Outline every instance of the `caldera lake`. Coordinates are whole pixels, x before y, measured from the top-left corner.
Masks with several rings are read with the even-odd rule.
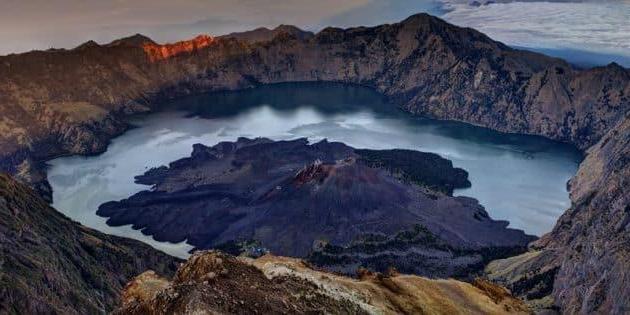
[[[382,149],[402,148],[436,153],[453,161],[454,165],[468,171],[472,187],[455,191],[454,195],[470,196],[479,200],[493,219],[508,221],[510,227],[538,236],[550,231],[558,218],[570,205],[566,184],[575,173],[583,155],[574,147],[535,136],[508,134],[457,122],[439,121],[410,115],[387,102],[383,96],[368,88],[329,83],[298,83],[272,85],[240,91],[205,94],[172,101],[153,113],[129,119],[135,128],[112,140],[106,152],[96,156],[72,156],[59,158],[49,161],[48,178],[53,190],[53,206],[69,217],[87,226],[106,233],[138,239],[175,256],[186,257],[192,247],[185,243],[174,244],[158,242],[129,226],[111,227],[106,224],[106,219],[96,215],[96,211],[102,203],[126,198],[150,187],[134,183],[134,176],[141,175],[150,168],[160,166],[189,155],[193,144],[200,143],[210,146],[223,141],[234,141],[239,137],[265,137],[276,140],[285,140],[305,137],[314,142],[324,139],[342,142],[357,148]]]

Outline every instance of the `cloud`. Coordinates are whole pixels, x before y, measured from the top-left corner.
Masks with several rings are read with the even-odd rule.
[[[506,3],[496,3],[477,7],[469,5],[467,1],[447,1],[446,6],[450,11],[442,17],[448,21],[454,24],[478,29],[495,39],[511,45],[552,50],[577,50],[630,57],[630,1],[563,1],[559,2],[513,1]]]

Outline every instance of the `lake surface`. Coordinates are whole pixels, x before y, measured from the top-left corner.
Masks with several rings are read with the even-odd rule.
[[[51,160],[48,175],[53,191],[54,207],[68,216],[90,227],[112,234],[140,239],[170,254],[185,257],[191,247],[184,243],[177,244],[159,243],[128,226],[120,227],[107,227],[105,218],[98,217],[95,213],[99,205],[107,201],[123,199],[150,187],[134,184],[134,177],[150,169],[190,155],[194,143],[213,145],[221,141],[233,141],[240,137],[266,137],[278,140],[306,137],[313,142],[326,138],[332,141],[340,141],[357,148],[385,149],[402,148],[438,153],[469,172],[472,188],[457,190],[454,194],[474,197],[484,205],[492,218],[510,221],[510,227],[526,230],[529,234],[540,235],[551,230],[557,219],[570,205],[565,183],[575,174],[582,155],[573,147],[537,137],[501,133],[461,123],[431,120],[409,115],[388,104],[380,94],[362,87],[317,83],[275,85],[237,92],[214,93],[178,100],[166,105],[158,112],[131,120],[138,127],[114,139],[106,152],[97,156],[73,156]]]

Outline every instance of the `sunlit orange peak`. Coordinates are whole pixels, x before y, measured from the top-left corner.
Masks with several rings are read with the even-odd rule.
[[[170,58],[186,53],[190,53],[209,46],[216,40],[212,37],[207,35],[199,35],[193,39],[174,43],[168,43],[163,45],[151,43],[144,44],[143,48],[149,59],[153,62]]]

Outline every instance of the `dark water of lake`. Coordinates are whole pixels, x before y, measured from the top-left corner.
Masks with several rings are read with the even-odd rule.
[[[531,234],[540,235],[551,230],[556,220],[570,204],[565,183],[574,175],[582,155],[571,146],[536,137],[501,133],[461,123],[431,120],[409,115],[388,104],[380,94],[366,88],[335,84],[303,83],[275,85],[242,91],[208,94],[174,101],[159,112],[134,119],[133,123],[138,127],[113,140],[107,151],[101,155],[88,157],[76,156],[59,158],[50,162],[49,179],[53,189],[54,206],[70,217],[86,225],[108,233],[140,239],[174,255],[185,256],[190,247],[186,244],[159,243],[129,227],[108,227],[104,218],[96,216],[95,211],[101,203],[125,198],[149,187],[135,184],[132,177],[143,173],[149,168],[162,165],[190,154],[194,143],[212,145],[222,141],[233,141],[239,137],[268,137],[274,139],[292,139],[305,136],[314,142],[326,138],[332,141],[340,141],[355,147],[378,149],[403,148],[438,153],[469,172],[473,187],[456,191],[455,195],[466,195],[478,199],[494,219],[508,220],[511,227],[522,229]]]

